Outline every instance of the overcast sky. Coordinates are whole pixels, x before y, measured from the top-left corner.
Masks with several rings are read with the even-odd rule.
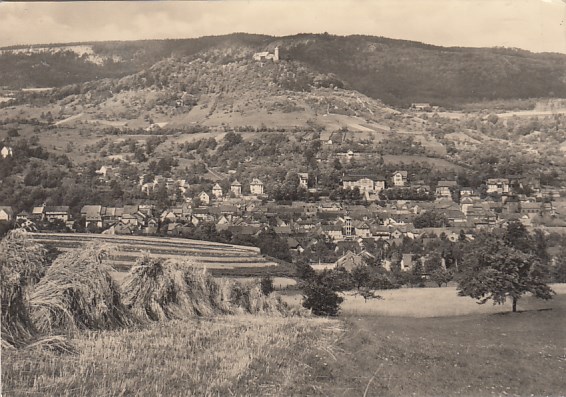
[[[446,46],[491,47],[495,46],[516,47],[538,52],[549,51],[566,53],[566,0],[317,0],[289,1],[255,0],[244,1],[117,2],[0,3],[0,46],[20,44],[59,43],[79,41],[184,38],[240,32],[259,33],[279,36],[300,33],[364,34],[419,41]]]

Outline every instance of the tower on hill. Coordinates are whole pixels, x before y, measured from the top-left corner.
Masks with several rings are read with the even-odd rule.
[[[274,53],[272,54],[267,51],[256,53],[253,55],[253,59],[257,61],[264,61],[271,60],[275,62],[279,61],[279,48],[278,46],[274,48]]]

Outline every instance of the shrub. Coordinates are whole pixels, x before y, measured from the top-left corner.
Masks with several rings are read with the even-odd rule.
[[[263,277],[262,277],[260,281],[261,290],[264,295],[269,296],[274,290],[273,279],[271,276],[267,275]]]
[[[320,316],[337,316],[339,311],[339,307],[343,300],[338,294],[328,287],[324,285],[312,283],[307,283],[303,289],[303,307],[311,310],[313,314]]]

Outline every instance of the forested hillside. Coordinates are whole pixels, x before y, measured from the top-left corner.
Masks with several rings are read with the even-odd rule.
[[[298,61],[321,73],[333,73],[350,88],[391,105],[405,107],[414,102],[431,102],[439,105],[448,106],[484,100],[566,96],[566,55],[545,53],[538,54],[516,49],[488,48],[447,48],[406,41],[369,36],[341,36],[306,34],[283,37],[275,37],[239,33],[228,35],[194,39],[85,43],[101,61],[95,63],[86,55],[69,50],[67,45],[36,46],[42,50],[3,49],[0,55],[0,86],[11,88],[50,87],[101,79],[122,77],[142,71],[167,58],[198,58],[203,52],[215,54],[214,61],[221,63],[231,61],[236,57],[248,56],[256,51],[272,50],[278,44],[283,59]]]

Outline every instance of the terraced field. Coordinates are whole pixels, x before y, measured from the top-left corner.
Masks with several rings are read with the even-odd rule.
[[[215,271],[243,269],[247,270],[277,267],[277,263],[261,255],[258,248],[187,239],[155,237],[107,235],[95,234],[51,233],[31,233],[33,240],[53,246],[62,251],[79,249],[86,243],[93,242],[103,244],[109,244],[111,248],[108,260],[110,264],[118,270],[127,271],[137,259],[146,253],[157,257],[171,259],[180,259],[188,256],[192,258],[196,266],[200,266]]]

